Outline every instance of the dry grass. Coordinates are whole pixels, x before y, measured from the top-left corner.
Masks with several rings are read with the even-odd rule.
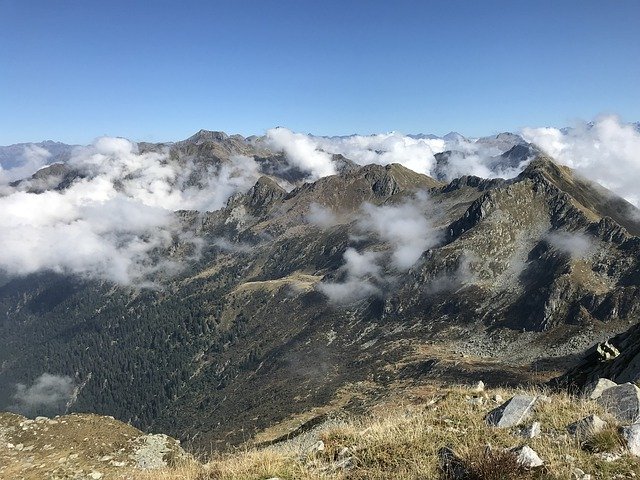
[[[206,465],[193,464],[188,471],[157,472],[138,478],[201,480],[262,480],[274,477],[285,479],[446,479],[438,452],[444,447],[451,447],[463,465],[469,480],[493,480],[527,478],[573,479],[573,469],[578,467],[595,478],[633,478],[640,475],[640,464],[637,459],[626,454],[616,461],[609,462],[585,448],[583,443],[566,432],[567,425],[590,414],[597,414],[610,423],[612,419],[594,402],[578,400],[563,394],[551,394],[539,391],[525,393],[547,396],[539,402],[527,423],[538,421],[542,424],[542,434],[532,440],[519,436],[519,428],[499,429],[488,426],[485,421],[486,414],[498,404],[489,399],[497,392],[506,400],[516,392],[503,390],[490,391],[483,394],[486,402],[481,406],[467,402],[473,393],[461,387],[449,389],[419,405],[386,405],[371,415],[332,423],[326,428],[320,428],[315,435],[324,442],[325,449],[310,455],[290,443],[258,449],[249,449],[213,457]],[[527,443],[545,462],[545,466],[535,471],[528,471],[520,467],[507,450]],[[599,451],[615,451],[621,449],[615,423],[611,427],[587,440]],[[348,468],[340,468],[338,462],[350,458]]]

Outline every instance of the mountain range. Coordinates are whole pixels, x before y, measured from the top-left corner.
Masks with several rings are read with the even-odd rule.
[[[469,141],[460,135],[388,137],[376,140],[316,137],[310,150],[309,138],[276,131],[258,138],[202,130],[182,142],[132,144],[119,138],[84,148],[44,144],[46,165],[28,177],[10,180],[0,192],[0,201],[36,201],[22,245],[7,233],[2,237],[12,257],[0,264],[0,409],[32,415],[68,412],[93,412],[113,416],[144,430],[162,431],[181,439],[192,449],[237,445],[255,436],[265,442],[321,418],[331,410],[360,408],[370,399],[419,382],[467,382],[478,378],[493,386],[545,382],[564,376],[564,384],[583,382],[604,372],[622,381],[640,379],[637,317],[640,307],[640,211],[630,202],[549,156],[542,148],[511,132]],[[419,172],[394,161],[400,144],[407,158],[430,147],[429,165]],[[621,351],[619,358],[604,363],[593,356],[597,345],[608,340]],[[0,161],[6,171],[19,167],[15,146],[0,149]],[[28,215],[20,210],[2,229],[24,227]],[[463,172],[472,163],[489,178]],[[49,204],[52,210],[33,220]]]

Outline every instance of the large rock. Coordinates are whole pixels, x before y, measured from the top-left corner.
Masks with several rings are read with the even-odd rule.
[[[537,397],[522,395],[516,395],[499,407],[493,410],[487,415],[486,420],[488,424],[501,428],[506,428],[518,425],[528,417]]]
[[[604,429],[608,424],[596,415],[590,415],[567,426],[567,431],[573,435],[580,439],[584,439]]]
[[[633,384],[629,383],[607,388],[598,399],[598,402],[621,423],[637,423],[640,419],[640,389]]]
[[[535,451],[528,446],[525,445],[513,451],[517,456],[517,460],[520,465],[526,468],[534,468],[539,467],[544,465],[544,462]]]
[[[636,423],[626,426],[621,429],[623,437],[626,443],[627,448],[631,454],[636,456],[640,456],[640,424]]]
[[[605,378],[599,378],[585,386],[582,392],[582,397],[586,399],[595,400],[599,398],[606,389],[617,386],[617,383]]]

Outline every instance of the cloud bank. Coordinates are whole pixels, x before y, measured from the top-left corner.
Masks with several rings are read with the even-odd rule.
[[[261,174],[260,166],[253,157],[234,155],[218,165],[185,158],[175,159],[166,150],[140,153],[136,144],[121,138],[103,137],[88,146],[74,148],[67,164],[75,173],[63,188],[56,188],[65,172],[10,186],[11,182],[27,177],[52,161],[51,153],[36,145],[28,145],[11,167],[0,172],[0,277],[24,275],[45,270],[111,281],[125,285],[144,285],[148,277],[159,272],[175,272],[176,264],[163,259],[159,253],[177,243],[197,245],[198,240],[182,230],[174,212],[178,210],[212,211],[223,207],[232,194],[248,190]],[[288,165],[300,170],[311,180],[334,174],[343,166],[335,163],[333,154],[341,154],[359,165],[399,163],[415,171],[448,180],[461,175],[514,177],[523,169],[529,159],[503,159],[500,154],[522,140],[510,134],[471,140],[455,134],[439,138],[405,136],[398,133],[328,138],[296,133],[284,128],[268,130],[260,145],[283,154]],[[572,129],[524,128],[522,136],[562,163],[640,206],[640,133],[636,127],[622,123],[616,116],[605,116]],[[364,205],[356,227],[360,232],[378,239],[388,247],[388,260],[367,256],[360,260],[372,261],[381,268],[402,271],[410,267],[433,241],[431,227],[418,198],[407,204],[377,207]],[[306,220],[322,227],[332,226],[338,221],[331,212],[312,204]],[[357,258],[345,257],[346,278],[353,283],[365,278],[356,272]],[[368,283],[375,286],[377,280],[373,277]]]
[[[635,206],[640,208],[640,192],[638,188],[640,181],[640,132],[632,125],[622,123],[618,117],[611,115],[599,117],[594,123],[583,123],[572,129],[540,128],[525,128],[522,133],[526,140],[537,145],[557,161],[574,169],[587,178],[596,181],[624,198]]]
[[[28,190],[29,182],[15,188],[5,187],[5,195],[0,198],[0,269],[6,275],[25,275],[44,270],[107,280],[125,285],[145,283],[145,277],[160,270],[167,272],[175,270],[176,265],[153,254],[177,242],[194,242],[193,238],[181,230],[173,212],[180,209],[213,210],[221,208],[233,193],[250,188],[259,176],[259,167],[251,157],[235,156],[220,166],[197,170],[195,165],[172,162],[166,152],[138,153],[136,145],[124,139],[104,137],[97,140],[90,146],[77,149],[67,164],[80,174],[67,188],[35,193]]]

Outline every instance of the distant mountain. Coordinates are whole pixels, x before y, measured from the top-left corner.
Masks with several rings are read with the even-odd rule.
[[[512,384],[548,378],[577,364],[591,346],[629,328],[640,310],[640,211],[608,190],[577,175],[510,133],[484,139],[480,143],[508,149],[492,159],[502,169],[533,159],[514,179],[487,179],[466,175],[445,182],[397,165],[359,165],[343,155],[330,156],[338,173],[313,180],[283,151],[273,151],[263,138],[247,138],[202,130],[182,142],[137,145],[140,152],[167,152],[160,166],[186,170],[176,188],[199,193],[212,188],[207,174],[237,167],[237,155],[254,157],[257,171],[248,187],[229,196],[222,207],[208,211],[180,210],[173,213],[174,233],[149,253],[155,265],[177,262],[183,266],[171,275],[150,268],[151,288],[65,273],[61,269],[5,278],[0,289],[0,409],[19,410],[33,384],[46,371],[73,380],[76,389],[67,410],[111,415],[145,430],[166,431],[193,448],[222,447],[240,442],[282,420],[318,417],[330,405],[358,407],[360,385],[375,390],[420,380],[463,382],[480,377],[489,384]],[[59,164],[16,186],[35,193],[50,189],[65,192],[94,173]],[[129,173],[113,180],[115,190],[125,191]],[[155,188],[159,174],[144,181],[145,193]],[[640,379],[638,368],[628,378]],[[116,214],[111,224],[125,220]]]
[[[23,143],[6,146],[0,146],[0,166],[5,169],[9,169],[19,166],[23,161],[22,156],[26,148],[30,146],[34,146],[42,148],[48,151],[52,155],[49,157],[50,163],[59,162],[64,162],[68,160],[72,151],[75,146],[49,140],[41,142],[33,143]]]
[[[409,138],[418,139],[418,140],[423,139],[431,139],[429,140],[438,139],[442,138],[438,136],[433,134],[424,134],[420,133],[418,134],[411,134],[407,135]]]
[[[467,140],[463,135],[457,132],[450,132],[445,135],[441,138],[443,139],[450,142],[466,142]]]
[[[503,132],[494,136],[484,137],[479,138],[475,143],[488,148],[494,148],[502,152],[505,152],[518,145],[524,145],[528,143],[519,135],[507,132]]]

